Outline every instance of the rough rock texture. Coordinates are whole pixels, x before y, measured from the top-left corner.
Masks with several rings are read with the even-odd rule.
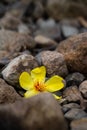
[[[6,103],[4,104],[12,103],[18,100],[21,100],[22,99],[17,93],[13,87],[8,85],[4,80],[0,79],[0,104]]]
[[[67,65],[70,71],[77,71],[82,73],[87,74],[87,33],[84,33],[71,37],[64,41],[59,44],[56,50],[57,51],[63,54],[65,58]]]
[[[29,99],[25,99],[19,102],[13,103],[15,104],[8,105],[4,105],[0,106],[0,129],[10,130],[41,130],[39,129],[44,130],[67,130],[66,125],[67,125],[64,119],[61,109],[60,105],[58,103],[51,94],[47,93],[43,93]],[[7,121],[11,120],[10,121],[10,122]]]
[[[67,87],[63,92],[63,97],[67,99],[68,102],[81,102],[82,98],[82,97],[78,88],[76,87],[78,86],[69,86],[71,87]]]
[[[67,112],[64,116],[69,120],[73,120],[78,119],[85,117],[87,117],[87,113],[81,109],[76,108],[72,108],[71,110]]]
[[[80,84],[79,89],[83,96],[83,97],[87,99],[87,80],[84,81]]]
[[[80,119],[72,121],[70,127],[71,125],[71,130],[87,130],[87,118],[84,118]]]
[[[87,1],[86,0],[82,1],[84,0],[60,0],[62,1],[58,0],[48,0],[46,9],[47,9],[48,14],[52,17],[56,19],[58,19],[66,17],[74,17],[78,16],[76,17],[81,16],[87,17],[87,12],[86,14],[87,8],[86,9],[87,5]]]
[[[50,76],[55,75],[56,74],[64,77],[65,76],[69,73],[68,72],[65,60],[62,54],[55,51],[44,51],[40,53],[36,56],[36,57],[39,62],[39,64],[41,64],[45,66],[46,66],[47,71],[47,75]]]
[[[30,70],[38,66],[38,65],[35,59],[32,55],[24,54],[22,55],[21,55],[13,59],[3,71],[2,70],[2,75],[5,80],[10,84],[15,85],[18,83],[19,75],[22,73],[20,72],[26,71],[30,72]]]
[[[35,43],[33,39],[29,35],[25,34],[23,34],[11,31],[5,30],[0,30],[0,51],[6,51],[7,52],[6,55],[3,56],[6,57],[10,54],[9,53],[19,52],[23,51],[27,49],[31,49],[31,48],[35,47]]]

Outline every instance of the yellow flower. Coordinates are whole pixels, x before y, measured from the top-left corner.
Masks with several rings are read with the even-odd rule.
[[[50,80],[45,81],[46,72],[46,68],[43,66],[39,67],[38,67],[32,70],[30,74],[27,72],[22,72],[19,78],[19,82],[21,87],[25,90],[27,91],[24,93],[24,97],[28,98],[29,97],[33,96],[40,93],[41,92],[54,92],[60,90],[64,87],[63,78],[57,75],[54,76],[49,79]],[[56,96],[58,95],[52,94],[54,95],[56,99],[60,99],[62,97]]]

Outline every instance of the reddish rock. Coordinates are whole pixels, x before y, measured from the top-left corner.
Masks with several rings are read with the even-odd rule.
[[[82,73],[87,74],[87,33],[82,33],[84,34],[81,34],[71,37],[64,41],[59,44],[56,50],[57,51],[63,54],[65,58],[67,65],[70,71],[77,71]]]

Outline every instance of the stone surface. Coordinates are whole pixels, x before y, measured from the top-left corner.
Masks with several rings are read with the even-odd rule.
[[[85,79],[85,76],[82,74],[78,72],[74,72],[76,73],[69,74],[65,79],[66,81],[66,85],[69,86],[75,85],[79,86],[81,82]]]
[[[87,113],[81,109],[76,108],[72,108],[71,110],[64,114],[66,115],[64,115],[65,117],[66,118],[71,121],[72,120],[79,119],[85,117],[87,117]]]
[[[67,99],[68,102],[81,102],[82,101],[82,97],[80,93],[78,88],[76,87],[78,86],[71,86],[67,88],[63,91],[63,97]]]
[[[40,94],[29,99],[25,99],[21,101],[17,102],[13,104],[5,105],[0,106],[0,129],[2,130],[6,129],[5,130],[23,130],[54,130],[67,130],[67,125],[64,119],[63,113],[62,113],[60,105],[58,103],[51,94],[47,93],[42,93],[44,94]]]
[[[41,28],[35,31],[34,33],[35,37],[37,35],[42,35],[46,37],[50,38],[59,42],[62,38],[61,35],[61,30],[59,24],[54,25],[56,26],[49,27],[49,26],[45,28]]]
[[[67,39],[67,40],[64,41],[59,44],[56,50],[57,51],[63,54],[65,58],[67,65],[70,71],[75,71],[80,72],[86,74],[87,74],[87,33],[83,33],[78,35],[77,35]]]
[[[20,76],[21,72],[26,71],[30,72],[30,70],[38,66],[38,65],[35,59],[32,55],[24,54],[22,55],[21,55],[13,59],[3,71],[2,70],[2,75],[3,77],[9,84],[16,85],[18,84],[19,74]]]
[[[72,121],[70,125],[71,129],[72,130],[87,130],[87,118],[83,118],[76,120]]]
[[[36,47],[39,49],[42,49],[40,48],[45,49],[55,49],[57,47],[57,43],[53,40],[42,35],[37,35],[37,37],[36,35],[34,39],[36,43]]]
[[[18,52],[23,51],[27,49],[31,49],[31,48],[35,47],[35,43],[33,39],[31,39],[33,38],[26,34],[21,34],[16,32],[5,30],[0,30],[0,49],[1,51],[4,50],[8,52]]]
[[[66,38],[74,35],[75,35],[79,33],[79,30],[75,27],[69,25],[65,26],[67,25],[62,25],[61,30],[62,28],[62,32],[65,38],[66,36]]]
[[[0,27],[6,29],[13,30],[17,30],[18,26],[21,22],[21,20],[13,16],[11,15],[13,14],[7,13],[6,14],[0,21]]]
[[[62,54],[59,53],[55,51],[44,51],[40,53],[36,56],[36,57],[39,63],[40,64],[41,64],[45,66],[47,70],[47,75],[50,76],[55,75],[56,74],[64,77],[65,76],[69,73],[68,72],[65,60]]]
[[[79,89],[83,96],[83,97],[87,99],[87,80],[84,81],[80,84]]]
[[[87,7],[87,1],[85,0],[84,1],[83,3],[83,0],[77,0],[79,1],[71,0],[60,0],[62,1],[58,0],[48,0],[47,3],[47,7],[46,8],[47,12],[51,18],[52,17],[55,18],[57,20],[63,18],[71,17],[69,18],[74,17],[82,16],[87,17],[86,11],[87,11],[86,5]]]
[[[0,78],[0,104],[5,104],[12,103],[18,100],[19,100],[23,99],[19,96],[21,95],[18,95],[14,88],[6,83],[3,79]]]
[[[65,113],[71,109],[74,108],[80,108],[80,105],[79,105],[75,103],[68,103],[70,104],[66,104],[62,106],[62,109],[64,113]]]

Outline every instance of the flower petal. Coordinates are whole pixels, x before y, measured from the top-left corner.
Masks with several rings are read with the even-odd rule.
[[[35,89],[25,92],[24,97],[27,98],[37,95],[39,92],[40,91],[37,91]]]
[[[34,81],[43,82],[45,81],[46,70],[45,66],[40,66],[42,67],[38,67],[32,70],[31,73],[31,77],[32,77]]]
[[[58,100],[62,98],[62,96],[58,96],[54,94],[52,95]]]
[[[34,84],[32,79],[28,72],[25,72],[21,73],[21,74],[19,78],[19,82],[21,87],[25,90],[29,90],[34,88]]]
[[[47,81],[45,82],[46,90],[50,92],[54,92],[60,90],[64,87],[63,78],[59,76],[56,75],[52,77]]]

